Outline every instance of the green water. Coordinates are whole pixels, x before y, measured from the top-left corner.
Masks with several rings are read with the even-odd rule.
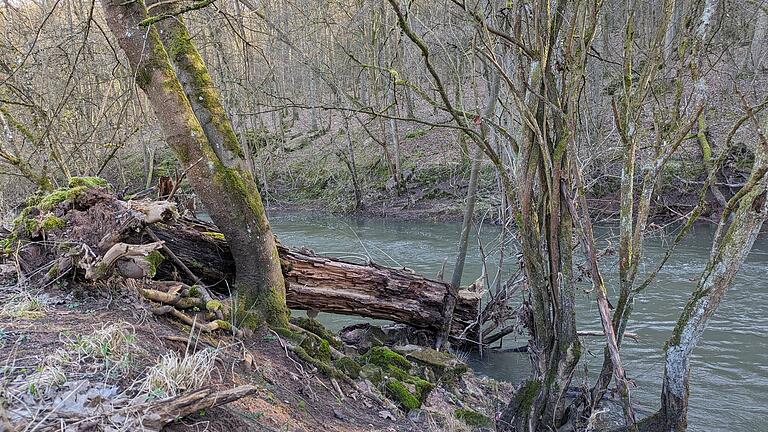
[[[768,431],[768,285],[768,240],[761,237],[709,326],[692,360],[689,431]],[[450,274],[460,227],[457,223],[408,222],[373,219],[355,219],[313,214],[272,214],[270,218],[274,231],[284,243],[294,246],[306,246],[318,253],[351,259],[364,259],[368,257],[381,264],[407,267],[434,278],[447,257],[446,276]],[[662,348],[707,258],[712,232],[709,226],[701,226],[696,229],[672,257],[654,285],[638,298],[629,331],[638,333],[640,342],[627,341],[621,352],[628,375],[638,384],[632,395],[641,415],[658,409],[662,368]],[[482,359],[474,357],[470,360],[474,371],[499,379],[518,382],[528,376],[530,369],[528,356],[516,353],[490,353]],[[590,287],[585,285],[579,295],[579,329],[599,330],[600,326],[593,293],[586,293]],[[481,256],[477,244],[478,234],[476,230],[465,269],[464,283],[473,282],[482,272]],[[598,370],[602,357],[601,338],[587,338],[583,357],[591,372]],[[665,241],[659,237],[647,241],[642,271],[651,269],[665,250]],[[482,226],[479,235],[486,253],[497,249],[499,227]],[[349,316],[321,314],[322,321],[333,330],[365,319]],[[615,263],[610,256],[602,263],[611,298],[616,298]],[[510,336],[504,342],[505,347],[525,345],[525,338]],[[608,228],[599,231],[603,247],[607,245],[614,233]],[[486,263],[490,274],[496,274],[493,254]],[[620,415],[618,407],[609,407],[613,412],[607,415]],[[509,244],[509,250],[514,254],[515,244]],[[578,375],[573,384],[582,382]]]

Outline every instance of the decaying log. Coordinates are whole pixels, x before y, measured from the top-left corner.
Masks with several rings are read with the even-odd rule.
[[[405,270],[390,268],[373,264],[358,264],[312,254],[304,251],[291,249],[281,245],[278,249],[281,258],[288,263],[286,278],[288,284],[287,300],[290,307],[298,309],[311,309],[346,314],[351,314],[391,320],[412,325],[437,330],[442,322],[442,304],[448,289],[448,283],[428,279]],[[478,301],[472,293],[464,291],[458,297],[454,320],[457,324],[453,329],[458,333],[476,318]]]
[[[86,279],[91,280],[99,279],[106,276],[114,265],[122,261],[126,265],[118,270],[122,276],[135,279],[147,276],[150,272],[150,263],[145,259],[150,253],[159,249],[163,246],[163,242],[154,242],[147,244],[134,244],[118,243],[112,246],[104,255],[100,260],[92,264],[85,265],[86,275]]]
[[[96,187],[78,192],[76,198],[62,202],[51,209],[29,208],[26,215],[40,219],[49,213],[61,216],[62,225],[33,233],[16,231],[23,246],[17,260],[23,274],[30,275],[43,273],[55,278],[71,268],[69,262],[53,263],[63,256],[71,256],[73,264],[85,273],[85,280],[95,280],[108,276],[113,271],[128,279],[153,278],[162,281],[174,281],[196,286],[197,295],[191,296],[165,289],[153,291],[154,287],[144,287],[144,297],[182,309],[190,305],[199,307],[199,301],[216,306],[208,289],[228,296],[235,276],[235,264],[226,241],[214,225],[189,217],[179,217],[173,205],[162,201],[123,201],[106,188]],[[312,251],[279,245],[278,251],[288,286],[287,303],[290,308],[330,312],[390,320],[433,331],[441,329],[444,299],[449,291],[449,283],[425,278],[406,269],[389,268],[372,263],[358,263],[316,255]],[[479,294],[461,290],[455,311],[452,335],[459,336],[478,316]],[[216,310],[208,310],[221,319],[224,315]],[[63,245],[61,249],[50,247],[54,244]]]
[[[371,263],[363,264],[317,255],[306,249],[293,249],[280,244],[278,250],[288,284],[287,299],[289,307],[296,309],[315,310],[390,320],[432,330],[438,330],[442,321],[442,304],[448,289],[448,283],[429,279],[404,269],[390,268]],[[223,282],[232,281],[235,269],[233,260],[225,240],[211,223],[185,217],[172,224],[159,223],[152,226],[153,233],[196,275],[207,285],[216,285],[216,290],[226,292],[228,284]],[[453,333],[458,334],[477,317],[479,299],[475,292],[461,291],[455,311]],[[170,277],[174,267],[169,263],[165,263],[158,268],[158,278]],[[133,242],[151,241],[139,232]],[[183,280],[185,275],[176,275]]]
[[[203,388],[174,397],[165,399],[135,407],[136,411],[146,413],[141,422],[144,427],[154,430],[160,430],[163,426],[176,420],[199,412],[207,409],[226,404],[258,392],[258,388],[251,385],[244,385],[235,388],[217,391],[209,387]]]

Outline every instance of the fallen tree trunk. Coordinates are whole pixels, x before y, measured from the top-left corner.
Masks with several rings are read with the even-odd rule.
[[[184,292],[156,293],[153,286],[145,286],[141,293],[148,298],[183,309],[190,304],[213,314],[221,321],[220,302],[212,298],[208,288],[227,296],[235,278],[235,263],[224,237],[213,224],[190,217],[179,217],[173,205],[165,201],[122,201],[107,188],[95,187],[62,189],[23,210],[7,239],[0,239],[6,254],[18,247],[14,260],[25,277],[42,277],[44,283],[52,282],[72,272],[81,272],[86,280],[106,279],[115,273],[131,280],[153,278],[157,281],[177,281],[185,283],[190,289]],[[405,269],[390,268],[371,263],[358,263],[317,255],[307,249],[295,249],[278,244],[278,253],[287,283],[287,303],[290,308],[322,311],[390,320],[437,332],[443,323],[443,305],[450,288],[448,283],[429,279]],[[467,291],[459,291],[451,333],[471,340],[463,331],[478,319],[480,295]],[[165,303],[161,298],[174,300]]]
[[[279,244],[278,249],[287,283],[287,304],[294,309],[314,310],[390,320],[436,331],[441,327],[443,301],[449,289],[449,283],[429,279],[404,269],[389,268],[372,263],[355,263],[325,256],[320,256],[305,248],[295,249]],[[159,223],[151,225],[153,232],[203,283],[214,286],[214,290],[226,293],[229,284],[234,278],[234,263],[225,240],[212,224],[186,216],[171,223]],[[461,291],[457,302],[452,333],[457,334],[477,318],[480,295],[467,291]],[[165,262],[158,269],[158,279],[173,277],[190,283],[183,274],[171,274],[175,270],[170,262]],[[153,240],[138,232],[132,241],[145,243]]]

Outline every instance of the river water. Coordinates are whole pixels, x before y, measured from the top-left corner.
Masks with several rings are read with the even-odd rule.
[[[768,431],[768,239],[760,238],[710,324],[693,356],[692,365],[689,431]],[[273,214],[270,218],[274,231],[283,242],[292,246],[306,246],[321,254],[357,259],[368,257],[381,264],[407,267],[432,278],[439,272],[444,260],[449,259],[446,274],[449,279],[460,227],[458,223],[409,222],[374,219],[341,218],[322,214]],[[622,357],[628,375],[638,386],[632,392],[639,416],[658,410],[663,360],[662,348],[706,261],[713,232],[710,226],[699,226],[684,240],[657,279],[637,300],[629,330],[639,335],[639,343],[627,339],[622,349]],[[490,353],[482,359],[471,355],[470,364],[477,373],[516,383],[526,378],[531,370],[527,355],[516,353]],[[478,244],[479,237],[486,253],[498,248],[499,227],[483,226],[473,236],[465,270],[464,284],[469,284],[482,274],[482,264]],[[578,298],[579,330],[600,330],[594,295],[585,284]],[[583,358],[592,375],[602,362],[602,338],[587,338]],[[646,241],[643,271],[652,269],[666,249],[666,240],[660,236]],[[608,257],[602,265],[611,299],[617,298],[615,257]],[[320,314],[320,319],[332,330],[366,319],[350,316]],[[601,228],[598,233],[604,248],[616,234],[609,228]],[[525,345],[525,337],[510,336],[504,342],[506,347]],[[581,383],[583,366],[573,383]],[[493,255],[487,264],[493,275]],[[619,407],[609,407],[619,416]]]

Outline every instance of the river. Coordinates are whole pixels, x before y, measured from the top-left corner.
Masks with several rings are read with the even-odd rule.
[[[693,356],[692,365],[689,430],[706,432],[733,431],[768,431],[768,254],[768,239],[760,238],[710,324]],[[342,218],[321,214],[273,214],[270,218],[274,231],[284,243],[294,246],[306,246],[318,253],[353,259],[369,257],[378,263],[393,266],[404,266],[431,277],[436,275],[447,257],[449,264],[445,272],[449,278],[460,227],[458,223],[408,222],[377,219]],[[663,346],[707,259],[713,230],[710,226],[697,226],[672,257],[657,279],[637,300],[629,330],[639,335],[639,342],[627,340],[622,349],[622,357],[628,375],[637,385],[632,394],[640,415],[652,412],[658,408],[662,374]],[[516,353],[490,353],[481,359],[471,355],[470,364],[477,373],[517,383],[528,376],[530,367],[527,355]],[[499,227],[485,226],[474,232],[463,280],[469,284],[481,274],[482,266],[477,239],[481,239],[486,253],[497,247]],[[586,284],[580,292],[578,301],[579,329],[599,330],[600,325],[593,295]],[[666,241],[659,236],[646,241],[642,271],[650,270],[665,251]],[[601,338],[587,338],[583,358],[592,374],[598,369],[602,358]],[[611,299],[617,298],[616,265],[614,256],[606,259],[602,265]],[[333,330],[365,319],[348,316],[320,314],[321,321]],[[603,247],[616,235],[611,228],[601,228],[598,232]],[[504,342],[507,347],[525,345],[524,339],[516,341],[511,335]],[[574,384],[581,383],[581,375],[576,376]],[[617,407],[610,409],[621,415]]]

